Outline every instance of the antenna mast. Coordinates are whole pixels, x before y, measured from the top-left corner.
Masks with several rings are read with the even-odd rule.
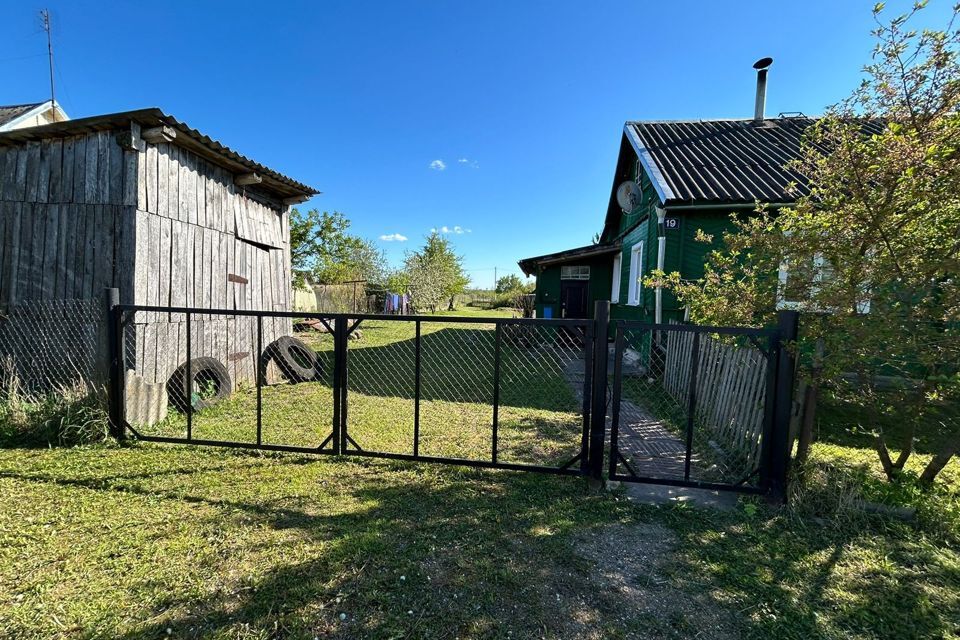
[[[40,13],[42,21],[42,27],[46,33],[48,44],[49,72],[53,122],[57,122],[57,114],[55,97],[54,74],[54,61],[52,43],[50,14],[48,9],[42,9]]]

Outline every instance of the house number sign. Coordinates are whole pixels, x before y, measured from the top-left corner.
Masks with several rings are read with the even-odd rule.
[[[681,222],[679,217],[665,217],[664,220],[664,228],[667,230],[679,230]]]

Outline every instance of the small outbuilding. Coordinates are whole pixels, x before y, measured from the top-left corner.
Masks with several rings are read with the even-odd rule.
[[[32,321],[25,310],[62,301],[101,301],[105,287],[118,288],[121,303],[208,309],[289,311],[292,299],[288,209],[319,192],[256,162],[155,108],[0,130],[0,333],[23,335],[55,330]],[[138,312],[126,334],[124,365],[148,382],[165,382],[186,359],[184,314]],[[216,357],[229,369],[233,382],[254,380],[255,318],[219,315],[194,316],[191,357]],[[263,319],[263,345],[291,332],[291,321],[285,319]]]

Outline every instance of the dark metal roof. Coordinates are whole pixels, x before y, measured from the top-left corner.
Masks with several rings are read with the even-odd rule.
[[[39,103],[34,103],[15,105],[0,105],[0,126],[10,121],[45,103],[42,102],[37,102]]]
[[[745,120],[650,121],[625,123],[624,134],[633,147],[659,195],[663,206],[710,204],[788,203],[807,191],[803,176],[784,167],[788,162],[799,157],[801,141],[805,131],[818,120],[806,117],[780,117],[761,121]],[[792,182],[797,182],[799,193],[787,194],[787,186]],[[880,124],[868,122],[865,126],[868,130],[879,129]]]
[[[619,244],[595,244],[587,246],[580,247],[559,252],[519,260],[518,264],[525,275],[529,276],[535,273],[537,267],[570,262],[585,258],[617,253],[622,249]]]
[[[193,152],[235,173],[258,173],[262,178],[262,183],[258,186],[283,198],[317,195],[319,191],[273,170],[250,159],[171,116],[157,108],[144,109],[77,119],[0,133],[0,145],[12,145],[25,141],[68,136],[89,132],[112,130],[129,126],[130,122],[137,122],[144,128],[166,125],[177,130],[176,144]]]

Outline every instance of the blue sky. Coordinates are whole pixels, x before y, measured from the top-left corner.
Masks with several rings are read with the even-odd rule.
[[[246,2],[7,2],[0,25],[0,105],[48,98],[46,43],[36,13],[47,5],[53,15],[59,101],[73,118],[155,105],[250,157],[325,192],[306,205],[347,214],[356,233],[375,239],[395,265],[434,228],[447,228],[476,285],[493,284],[494,270],[519,273],[517,259],[586,244],[602,225],[624,120],[752,116],[755,77],[751,65],[758,58],[772,55],[767,111],[816,114],[854,88],[872,47],[870,2],[644,2],[584,1]],[[938,2],[926,13],[934,23],[949,13],[949,2]],[[889,1],[888,14],[908,5]]]

